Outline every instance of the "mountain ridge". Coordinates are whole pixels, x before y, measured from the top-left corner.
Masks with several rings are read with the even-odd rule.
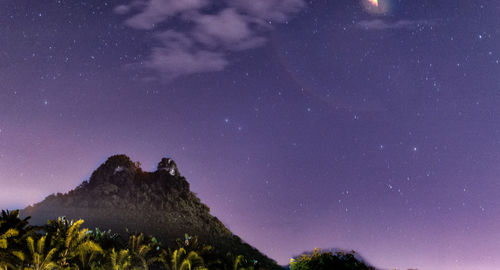
[[[141,232],[154,236],[167,245],[175,245],[177,239],[182,239],[185,234],[198,236],[201,243],[209,244],[222,253],[228,252],[242,254],[246,257],[256,260],[268,269],[282,269],[274,261],[244,242],[230,231],[218,218],[210,214],[210,208],[206,205],[190,190],[189,183],[180,173],[174,161],[169,158],[163,158],[158,164],[157,170],[153,172],[146,172],[142,170],[139,162],[133,162],[127,155],[115,155],[110,157],[92,173],[88,181],[84,181],[74,189],[64,194],[59,193],[50,195],[40,202],[21,210],[21,216],[31,216],[31,223],[43,225],[48,220],[63,216],[69,219],[84,219],[87,227],[92,228],[109,229],[125,236],[125,230]]]

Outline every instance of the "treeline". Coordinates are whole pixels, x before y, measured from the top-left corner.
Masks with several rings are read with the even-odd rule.
[[[349,253],[347,252],[323,252],[319,249],[314,249],[313,254],[304,254],[299,257],[295,259],[291,259],[289,269],[292,270],[332,270],[336,269],[341,270],[374,270],[376,269],[368,265],[355,257],[355,252],[353,251]]]
[[[14,211],[2,211],[0,218],[0,270],[99,270],[103,269],[122,270],[146,270],[150,269],[157,270],[165,269],[170,270],[200,270],[204,269],[239,270],[263,269],[258,261],[236,254],[226,253],[225,256],[217,255],[210,246],[203,246],[199,244],[196,236],[185,235],[185,239],[176,239],[177,247],[168,247],[163,245],[156,238],[139,233],[129,233],[128,239],[124,239],[120,236],[109,231],[91,230],[82,227],[83,220],[71,221],[64,218],[58,218],[58,220],[49,220],[45,226],[30,226],[29,218],[19,219],[19,210]]]
[[[211,246],[199,244],[197,236],[185,235],[185,239],[176,239],[176,247],[167,247],[152,236],[147,236],[142,233],[129,233],[128,239],[124,239],[119,235],[110,231],[92,230],[82,228],[83,220],[71,221],[63,217],[56,220],[49,220],[45,226],[30,226],[28,218],[20,219],[18,210],[14,211],[2,211],[0,217],[0,270],[206,270],[260,270],[267,269],[258,260],[229,252],[225,254],[218,253]],[[312,254],[305,254],[295,259],[290,260],[289,270],[370,270],[374,269],[355,257],[353,252],[349,253],[339,252],[334,254],[316,249]]]

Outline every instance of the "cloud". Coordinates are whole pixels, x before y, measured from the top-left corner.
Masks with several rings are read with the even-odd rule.
[[[130,27],[138,29],[151,29],[155,27],[157,23],[159,23],[167,19],[180,13],[201,9],[202,8],[209,4],[209,0],[151,0],[149,1],[135,1],[125,7],[141,9],[141,12],[128,19],[125,23]]]
[[[274,23],[282,23],[307,6],[303,0],[160,0],[133,0],[128,4],[115,7],[115,13],[125,16],[130,13],[123,23],[134,29],[152,31],[161,45],[153,47],[149,56],[145,62],[144,66],[157,72],[161,78],[170,80],[182,76],[198,73],[217,71],[222,70],[230,64],[228,57],[229,52],[241,51],[256,48],[264,45],[267,41],[266,32],[271,31]],[[183,32],[171,30],[175,26],[182,25]]]
[[[415,29],[424,26],[428,25],[432,25],[433,23],[432,21],[424,20],[401,20],[392,22],[386,21],[379,19],[373,20],[365,20],[357,22],[357,26],[366,30],[376,30],[399,29]]]
[[[230,0],[230,5],[239,9],[251,15],[261,19],[271,21],[284,22],[288,19],[289,15],[298,12],[305,7],[305,2],[302,0],[279,0],[275,1],[271,0]]]
[[[170,80],[183,75],[214,71],[222,71],[228,64],[228,62],[222,53],[200,49],[193,46],[193,41],[184,34],[171,30],[159,34],[158,37],[164,44],[164,46],[153,48],[151,55],[145,63],[146,67],[157,71],[163,80]]]
[[[120,15],[128,13],[130,10],[131,9],[130,6],[124,5],[119,5],[114,8],[114,12],[117,14],[121,14]]]
[[[192,35],[196,40],[205,45],[211,47],[222,46],[234,50],[243,50],[258,47],[264,44],[266,40],[263,37],[259,36],[251,26],[249,22],[250,18],[239,13],[234,8],[227,8],[215,15],[202,15],[195,19],[197,25],[192,33]]]

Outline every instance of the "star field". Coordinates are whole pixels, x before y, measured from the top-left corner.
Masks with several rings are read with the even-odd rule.
[[[139,1],[9,1],[0,1],[0,184],[0,207],[17,209],[39,201],[51,193],[68,191],[87,179],[92,171],[111,154],[124,153],[143,164],[144,170],[152,170],[163,155],[172,157],[197,194],[232,231],[283,265],[292,257],[316,247],[354,249],[375,266],[383,268],[454,269],[497,269],[500,264],[499,164],[500,160],[500,5],[492,1],[427,1],[379,0],[376,7],[368,1],[304,1],[300,0],[212,1],[143,0]]]

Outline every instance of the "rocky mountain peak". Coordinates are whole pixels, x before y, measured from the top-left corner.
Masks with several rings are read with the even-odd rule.
[[[105,183],[125,184],[128,182],[132,182],[138,170],[140,170],[139,164],[133,163],[128,156],[124,155],[115,155],[108,158],[105,163],[101,165],[98,169],[93,172],[88,182],[92,185],[97,185]]]
[[[49,196],[41,202],[26,208],[21,212],[23,216],[32,216],[32,221],[36,224],[43,224],[50,219],[55,219],[60,216],[65,216],[69,219],[84,219],[87,226],[109,229],[124,235],[126,228],[132,231],[139,231],[156,236],[166,244],[175,244],[175,239],[182,239],[185,234],[198,236],[201,242],[214,246],[224,254],[228,252],[238,252],[257,259],[271,266],[277,266],[274,262],[251,247],[232,234],[218,219],[210,214],[210,209],[192,192],[186,179],[180,175],[176,163],[170,158],[162,158],[155,172],[145,172],[140,167],[140,163],[134,163],[127,155],[116,155],[109,158],[93,172],[89,180],[84,182],[76,188],[64,194],[54,194]]]
[[[170,175],[175,176],[180,176],[176,163],[170,158],[162,158],[157,167],[158,172],[159,171],[163,170],[168,172]]]

